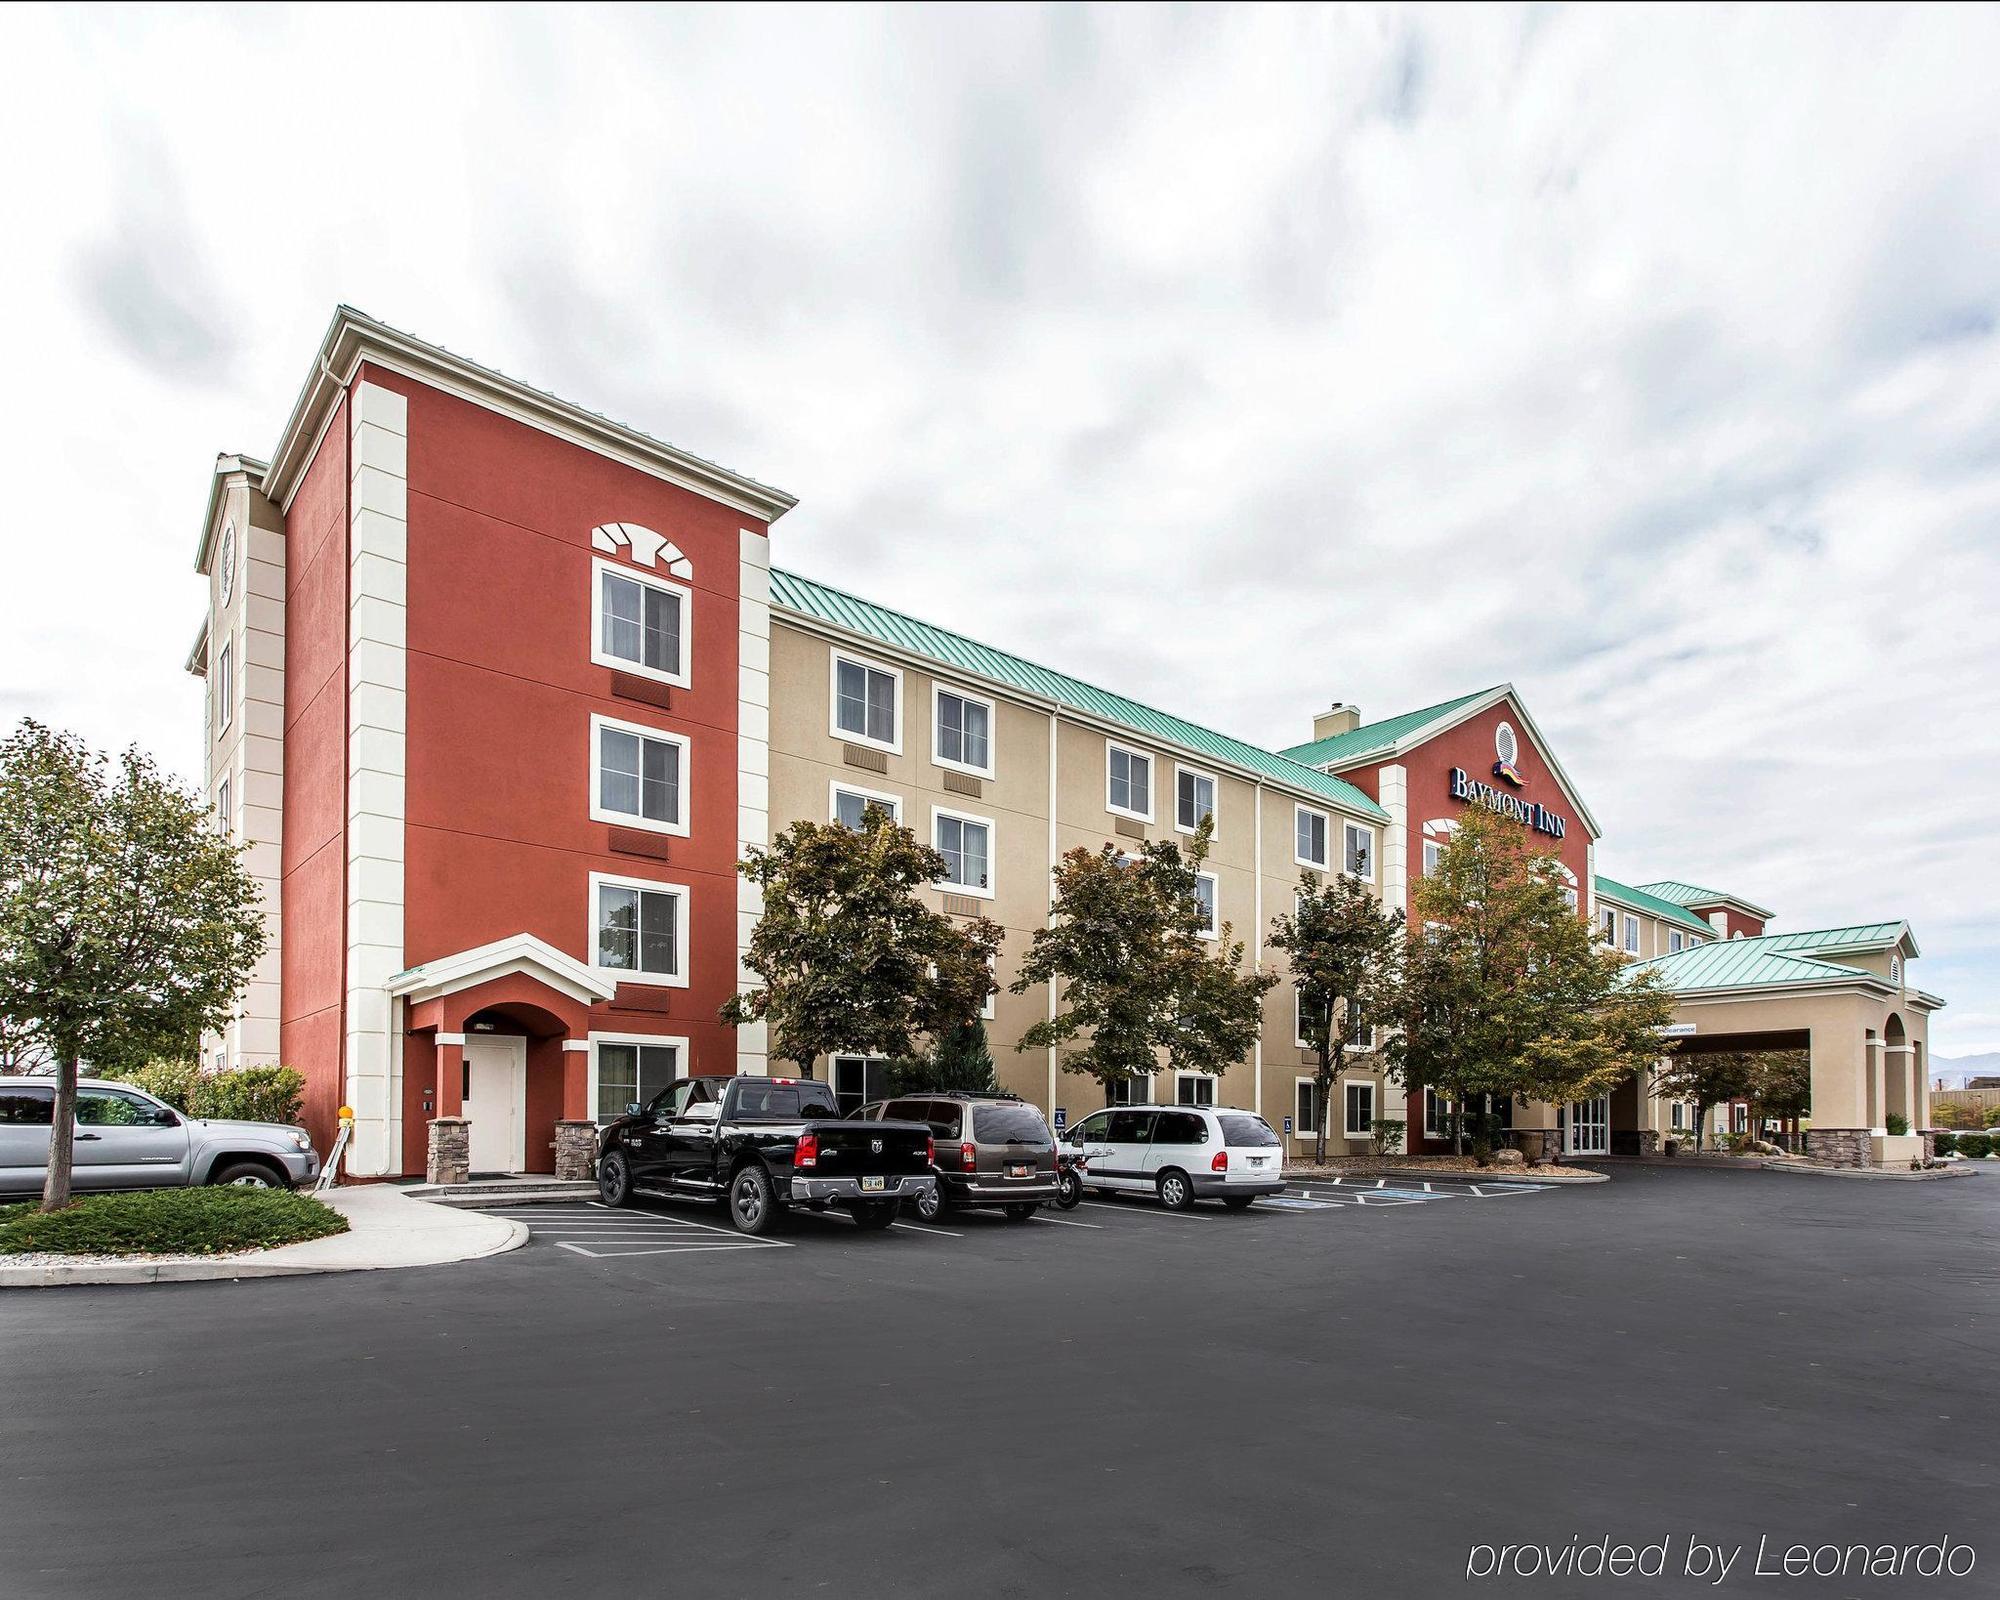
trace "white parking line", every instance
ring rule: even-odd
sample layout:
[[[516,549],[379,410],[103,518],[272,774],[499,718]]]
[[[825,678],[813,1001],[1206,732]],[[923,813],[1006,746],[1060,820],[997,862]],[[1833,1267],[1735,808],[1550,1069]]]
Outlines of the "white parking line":
[[[671,1246],[653,1249],[598,1251],[579,1244],[557,1241],[557,1247],[591,1259],[610,1259],[683,1253],[709,1253],[791,1247],[781,1241],[746,1239],[736,1243]]]
[[[1067,1226],[1086,1228],[1102,1231],[1103,1225],[1084,1222],[1069,1219],[1038,1215],[1033,1220],[1041,1222]]]
[[[954,1238],[964,1238],[963,1234],[948,1231],[929,1227],[900,1222],[892,1223],[892,1227],[905,1230]]]
[[[1117,1210],[1130,1215],[1167,1220],[1186,1220],[1211,1222],[1217,1219],[1204,1215],[1165,1211],[1152,1211],[1128,1207],[1110,1202],[1085,1201],[1080,1204],[1093,1208]]]

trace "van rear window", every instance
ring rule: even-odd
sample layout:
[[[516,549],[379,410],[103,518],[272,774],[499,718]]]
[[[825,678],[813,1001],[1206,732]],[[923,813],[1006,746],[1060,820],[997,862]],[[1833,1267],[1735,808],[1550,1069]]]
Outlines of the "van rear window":
[[[1280,1139],[1261,1118],[1241,1114],[1219,1116],[1225,1144],[1230,1147],[1266,1147],[1279,1145]]]
[[[974,1140],[981,1144],[1020,1143],[1043,1147],[1053,1142],[1047,1125],[1038,1111],[1025,1105],[982,1105],[973,1108]]]

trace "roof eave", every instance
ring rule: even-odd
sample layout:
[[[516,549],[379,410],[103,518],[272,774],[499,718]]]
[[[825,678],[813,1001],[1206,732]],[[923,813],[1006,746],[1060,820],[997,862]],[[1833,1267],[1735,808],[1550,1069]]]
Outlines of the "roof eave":
[[[240,453],[225,453],[218,455],[211,479],[202,528],[198,541],[194,570],[204,577],[209,574],[221,500],[229,479],[238,474],[261,483],[269,468],[265,462]]]
[[[207,658],[210,635],[210,622],[205,616],[184,664],[184,670],[192,675],[205,678],[207,674]]]

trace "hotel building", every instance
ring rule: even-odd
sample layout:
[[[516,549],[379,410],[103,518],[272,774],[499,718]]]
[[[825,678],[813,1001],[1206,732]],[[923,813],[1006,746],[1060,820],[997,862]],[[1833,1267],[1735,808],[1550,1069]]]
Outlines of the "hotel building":
[[[413,1175],[434,1164],[435,1123],[464,1128],[477,1171],[573,1169],[594,1125],[682,1073],[767,1070],[763,1028],[727,1029],[717,1010],[751,976],[741,963],[760,904],[733,864],[794,820],[851,818],[877,802],[943,852],[951,877],[930,893],[945,914],[991,916],[1007,930],[988,1024],[1003,1085],[1073,1119],[1103,1102],[1096,1083],[1012,1042],[1051,1006],[1047,990],[1007,991],[1029,935],[1049,917],[1050,869],[1066,849],[1215,831],[1202,882],[1213,929],[1244,940],[1247,962],[1272,966],[1268,929],[1305,869],[1354,874],[1399,908],[1467,803],[1512,814],[1558,853],[1582,914],[1684,992],[1691,1034],[1812,1039],[1816,1109],[1843,1159],[1882,1159],[1886,1111],[1922,1111],[1923,1022],[1936,1000],[1902,986],[1908,932],[1893,958],[1855,938],[1776,948],[1757,906],[1673,883],[1629,889],[1595,875],[1599,828],[1514,690],[1505,685],[1379,723],[1336,706],[1294,750],[1266,750],[772,565],[771,531],[792,497],[341,308],[269,458],[219,457],[196,557],[210,600],[187,667],[208,681],[207,776],[219,823],[246,842],[274,937],[236,1016],[203,1050],[219,1066],[285,1060],[307,1076],[306,1122],[324,1147],[342,1103],[356,1112],[350,1174]],[[1262,1038],[1246,1059],[1133,1087],[1160,1099],[1257,1108],[1301,1151],[1313,1137],[1294,990],[1284,982],[1268,996]],[[1406,1113],[1415,1145],[1440,1130],[1436,1103],[1383,1077],[1370,1031],[1357,1025],[1349,1070],[1330,1103],[1332,1149],[1362,1150],[1373,1119]],[[1577,1152],[1642,1142],[1667,1113],[1633,1087],[1582,1108],[1505,1107],[1519,1138]],[[882,1062],[837,1055],[825,1068],[844,1104],[880,1093]],[[1760,956],[1749,969],[1676,966],[1723,942]]]

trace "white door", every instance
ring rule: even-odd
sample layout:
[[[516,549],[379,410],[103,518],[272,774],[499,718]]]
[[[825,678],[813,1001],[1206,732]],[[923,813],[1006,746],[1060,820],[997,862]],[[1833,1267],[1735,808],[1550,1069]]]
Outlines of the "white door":
[[[525,1039],[505,1036],[469,1036],[464,1047],[463,1115],[468,1119],[469,1166],[473,1173],[518,1172],[525,1169]]]
[[[1573,1103],[1568,1106],[1565,1122],[1565,1155],[1608,1155],[1609,1131],[1609,1096],[1601,1096],[1591,1100]]]

